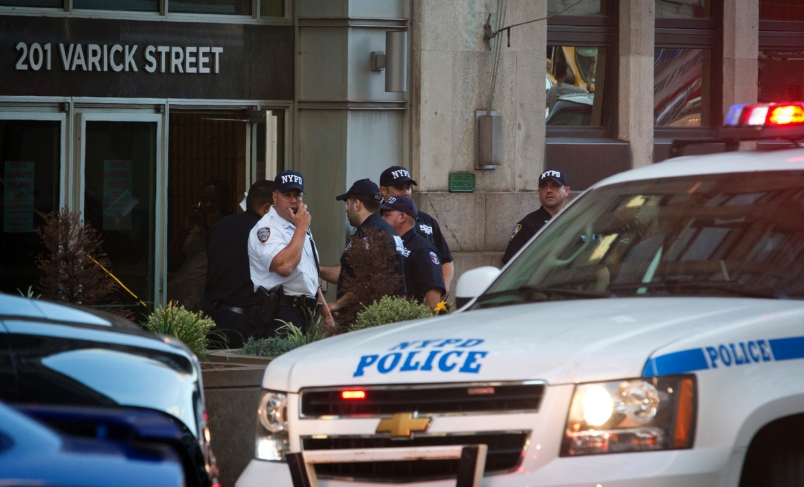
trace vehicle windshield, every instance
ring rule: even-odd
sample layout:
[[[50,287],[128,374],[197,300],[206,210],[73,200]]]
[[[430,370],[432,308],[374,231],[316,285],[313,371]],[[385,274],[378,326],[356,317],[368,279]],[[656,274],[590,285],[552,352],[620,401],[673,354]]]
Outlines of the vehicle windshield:
[[[759,171],[751,173],[700,175],[631,182],[608,186],[588,192],[570,206],[544,230],[476,301],[475,308],[535,301],[648,296],[733,296],[790,299],[804,299],[804,174],[800,171]]]

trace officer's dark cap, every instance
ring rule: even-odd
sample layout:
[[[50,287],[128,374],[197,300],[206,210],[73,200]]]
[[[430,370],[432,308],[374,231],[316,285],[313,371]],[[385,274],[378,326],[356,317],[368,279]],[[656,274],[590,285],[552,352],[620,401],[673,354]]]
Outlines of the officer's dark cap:
[[[369,179],[365,178],[354,182],[353,184],[347,192],[336,197],[336,200],[341,201],[346,200],[349,196],[356,195],[362,195],[371,197],[380,202],[382,202],[383,198],[377,185]]]
[[[562,186],[568,186],[568,182],[565,174],[562,172],[555,169],[549,169],[541,173],[539,180],[540,187],[544,181],[549,179],[554,181],[558,184]]]
[[[410,197],[400,195],[388,198],[380,207],[381,211],[395,210],[400,211],[410,216],[415,220],[418,215],[418,211],[414,202]]]
[[[274,190],[278,191],[281,193],[286,193],[295,190],[302,192],[304,192],[304,183],[302,175],[295,171],[289,170],[285,170],[276,175],[274,182]]]
[[[417,185],[416,181],[412,179],[408,170],[400,166],[391,166],[382,172],[380,179],[380,186],[400,186],[404,184],[409,183],[413,185]]]

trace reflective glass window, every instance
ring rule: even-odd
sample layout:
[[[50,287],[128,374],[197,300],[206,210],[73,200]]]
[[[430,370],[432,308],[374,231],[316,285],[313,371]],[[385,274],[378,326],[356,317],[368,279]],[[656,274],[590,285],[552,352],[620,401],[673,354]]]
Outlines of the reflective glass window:
[[[707,19],[711,18],[711,4],[710,0],[655,0],[655,14],[656,18],[674,19]]]
[[[211,14],[216,15],[251,15],[251,0],[168,0],[168,8],[169,12],[175,13]]]
[[[111,272],[130,292],[120,287],[116,295],[118,302],[136,314],[142,314],[145,310],[139,301],[150,302],[153,298],[155,287],[154,279],[156,159],[157,124],[151,122],[88,121],[86,125],[85,144],[85,169],[84,218],[99,231],[103,242],[102,248],[111,262]]]
[[[567,46],[550,45],[547,53],[546,106],[546,126],[602,126],[603,97],[594,95],[605,91],[606,47]]]
[[[80,9],[107,10],[122,11],[158,12],[159,7],[158,0],[73,0],[73,9]]]
[[[710,107],[711,91],[711,51],[704,49],[674,48],[656,48],[654,52],[654,117],[656,126],[673,127],[706,127],[712,124]]]
[[[260,0],[260,17],[284,17],[284,0]]]
[[[759,0],[759,20],[786,21],[804,21],[804,4],[799,0]]]
[[[804,49],[798,50],[781,51],[777,50],[760,51],[758,65],[758,102],[773,102],[804,101],[803,82],[801,74],[804,70]]]
[[[0,6],[8,6],[31,7],[40,7],[63,8],[63,0],[0,0]]]
[[[548,15],[584,16],[601,15],[605,13],[605,0],[548,0]]]
[[[29,286],[38,287],[40,273],[36,269],[36,259],[44,252],[44,248],[34,231],[44,223],[43,216],[59,209],[60,149],[60,121],[20,120],[0,120],[0,169],[2,176],[0,183],[0,199],[2,206],[0,221],[2,228],[0,235],[0,292],[18,295],[18,291],[27,292]]]

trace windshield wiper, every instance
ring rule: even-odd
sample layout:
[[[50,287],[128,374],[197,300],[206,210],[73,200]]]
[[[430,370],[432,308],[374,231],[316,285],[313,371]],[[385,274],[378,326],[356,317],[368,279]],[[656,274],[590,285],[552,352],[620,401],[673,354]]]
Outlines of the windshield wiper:
[[[668,281],[642,283],[632,282],[622,283],[613,283],[609,285],[609,289],[615,297],[618,291],[623,291],[637,289],[651,290],[662,289],[674,295],[677,291],[681,294],[690,294],[683,291],[696,290],[709,290],[718,291],[732,295],[747,297],[785,299],[791,298],[783,292],[777,290],[757,288],[746,288],[743,283],[735,281],[700,281],[670,280]]]
[[[549,301],[564,297],[586,299],[603,298],[611,296],[609,292],[604,292],[554,287],[522,286],[522,287],[484,294],[478,297],[475,303],[475,307],[489,307],[520,303]]]

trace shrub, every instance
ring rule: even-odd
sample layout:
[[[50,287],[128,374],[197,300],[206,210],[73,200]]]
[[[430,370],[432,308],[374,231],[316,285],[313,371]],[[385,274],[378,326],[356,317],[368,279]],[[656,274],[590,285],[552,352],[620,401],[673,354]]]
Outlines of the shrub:
[[[143,326],[149,331],[177,338],[187,345],[193,353],[201,359],[206,359],[206,355],[209,348],[211,338],[218,340],[225,340],[223,334],[215,328],[215,322],[201,313],[188,310],[182,306],[171,303],[167,308],[158,307],[148,317]]]
[[[256,339],[250,336],[240,349],[237,352],[237,354],[267,357],[275,357],[280,355],[297,347],[297,345],[289,341],[279,337],[262,338]]]
[[[35,230],[47,250],[37,258],[36,265],[43,273],[39,283],[39,289],[43,298],[61,302],[89,306],[95,306],[109,300],[110,295],[116,290],[116,284],[104,269],[111,267],[108,259],[101,249],[102,241],[98,232],[89,223],[81,221],[78,213],[65,209],[45,215],[43,225]]]
[[[350,328],[352,330],[358,330],[395,322],[424,318],[433,316],[433,311],[426,305],[409,299],[403,296],[387,296],[368,306],[357,314],[357,318]]]
[[[277,336],[273,337],[256,339],[249,337],[242,347],[237,353],[244,355],[252,355],[270,357],[275,357],[281,354],[299,347],[319,340],[327,336],[320,318],[303,333],[302,330],[291,323],[286,323],[276,331]]]

